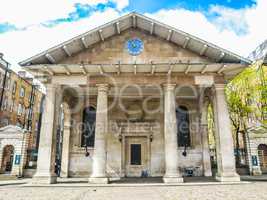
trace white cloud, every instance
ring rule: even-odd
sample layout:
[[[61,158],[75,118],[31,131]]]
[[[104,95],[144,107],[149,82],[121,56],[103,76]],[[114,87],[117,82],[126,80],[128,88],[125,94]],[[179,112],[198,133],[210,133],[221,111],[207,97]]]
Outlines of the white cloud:
[[[77,3],[85,4],[93,6],[102,3],[107,3],[109,0],[7,0],[2,3],[1,1],[0,12],[0,23],[4,23],[7,22],[16,26],[20,28],[31,25],[34,25],[51,20],[54,20],[60,18],[68,17],[68,14],[75,11],[74,5]],[[126,0],[111,0],[117,4],[118,8],[121,9],[128,5]]]
[[[222,6],[214,5],[216,6],[211,6],[210,10],[209,11],[209,15],[216,16],[212,21],[220,30],[234,30],[234,31],[239,33],[240,35],[246,33],[248,26],[246,19],[245,21],[246,14],[249,9],[243,8],[245,9],[235,9],[229,8]]]
[[[115,3],[116,3],[118,9],[121,10],[129,5],[129,0],[110,0]]]
[[[15,70],[19,69],[17,63],[40,52],[76,36],[107,22],[116,18],[119,17],[119,13],[113,9],[108,9],[103,12],[97,12],[93,13],[90,17],[71,23],[63,23],[51,28],[39,25],[40,26],[32,26],[26,30],[16,31],[7,32],[3,34],[0,34],[0,52],[3,52],[6,60],[12,63],[13,67],[15,67]]]
[[[257,4],[253,7],[236,10],[228,8],[216,6],[212,7],[208,14],[211,14],[216,11],[216,13],[219,17],[217,19],[213,20],[208,19],[201,11],[191,11],[183,9],[165,10],[161,10],[152,14],[147,14],[151,17],[173,26],[179,29],[194,35],[232,51],[240,55],[247,56],[251,52],[262,42],[267,39],[267,30],[264,24],[267,18],[267,14],[266,10],[267,4],[267,0],[257,0]],[[242,30],[246,29],[246,34],[236,34],[235,30]],[[237,26],[239,27],[232,27]]]

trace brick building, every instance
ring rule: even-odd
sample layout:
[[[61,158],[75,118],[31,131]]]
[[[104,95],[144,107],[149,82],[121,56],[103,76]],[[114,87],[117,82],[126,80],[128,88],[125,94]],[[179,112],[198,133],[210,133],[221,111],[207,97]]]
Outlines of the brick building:
[[[38,135],[40,127],[40,113],[41,103],[43,100],[43,93],[40,91],[39,86],[33,83],[33,79],[26,76],[26,73],[22,71],[17,73],[9,68],[9,63],[4,60],[1,55],[0,60],[0,109],[0,128],[11,125],[17,126],[24,130],[26,129],[28,133],[27,161],[26,164],[28,166],[34,164],[29,161],[36,161],[36,155],[38,143]]]

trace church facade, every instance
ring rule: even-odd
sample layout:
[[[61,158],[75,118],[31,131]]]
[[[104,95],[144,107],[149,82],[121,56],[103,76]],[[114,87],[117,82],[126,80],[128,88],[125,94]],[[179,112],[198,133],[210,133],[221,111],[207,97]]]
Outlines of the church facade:
[[[37,183],[55,183],[57,176],[54,172],[60,172],[60,177],[88,177],[89,183],[105,183],[125,177],[162,177],[165,183],[183,182],[183,176],[189,173],[194,176],[212,176],[211,157],[209,148],[207,115],[209,104],[213,108],[217,169],[215,176],[218,181],[240,181],[239,175],[236,173],[231,125],[224,90],[225,83],[249,65],[250,61],[217,46],[186,33],[137,13],[131,13],[107,24],[103,25],[47,50],[20,63],[23,67],[41,81],[46,86],[46,98],[41,130],[37,167],[33,181]]]

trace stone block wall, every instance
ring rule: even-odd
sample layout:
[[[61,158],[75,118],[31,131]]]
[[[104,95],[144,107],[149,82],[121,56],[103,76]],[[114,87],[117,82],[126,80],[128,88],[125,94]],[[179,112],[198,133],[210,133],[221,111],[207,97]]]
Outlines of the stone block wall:
[[[121,176],[122,164],[122,154],[123,148],[119,136],[119,131],[117,123],[119,121],[127,121],[128,117],[127,113],[123,112],[117,104],[116,106],[109,111],[109,130],[107,138],[107,172],[110,177],[116,178]],[[156,124],[153,128],[153,138],[151,142],[150,169],[151,176],[163,176],[165,171],[164,142],[164,119],[163,112],[150,114],[144,113],[142,120],[145,122]],[[89,148],[90,157],[85,157],[85,149],[80,146],[80,141],[81,133],[77,133],[76,130],[71,130],[71,147],[69,169],[69,177],[88,177],[91,173],[92,164],[93,148]],[[187,149],[187,155],[185,158],[182,154],[184,148],[179,148],[179,165],[181,170],[190,167],[194,168],[196,171],[195,175],[199,176],[203,175],[203,168],[201,136],[196,126],[191,131],[191,136],[192,146]],[[197,102],[196,100],[187,100],[178,100],[177,105],[186,105],[189,110],[195,110],[197,111],[190,114],[190,123],[195,123],[196,125],[198,121]],[[148,107],[152,109],[160,105],[159,100],[155,100],[150,102]],[[125,107],[128,107],[134,103],[137,104],[141,101],[131,100],[125,100]],[[78,113],[72,117],[76,120],[82,120],[82,113]]]

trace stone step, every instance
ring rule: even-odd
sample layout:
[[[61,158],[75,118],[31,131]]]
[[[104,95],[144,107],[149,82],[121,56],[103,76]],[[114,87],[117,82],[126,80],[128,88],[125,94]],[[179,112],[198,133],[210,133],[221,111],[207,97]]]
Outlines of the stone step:
[[[17,180],[18,178],[16,176],[8,174],[0,174],[0,181],[11,180]]]

